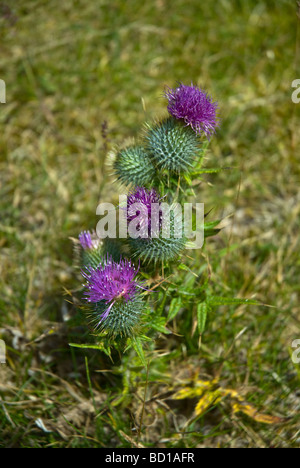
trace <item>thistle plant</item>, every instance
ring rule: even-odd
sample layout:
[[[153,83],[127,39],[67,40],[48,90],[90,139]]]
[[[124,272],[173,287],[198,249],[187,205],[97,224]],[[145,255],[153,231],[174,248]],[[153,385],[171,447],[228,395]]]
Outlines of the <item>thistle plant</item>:
[[[189,243],[182,225],[182,213],[175,208],[183,201],[195,196],[193,180],[201,178],[205,173],[219,172],[219,168],[202,168],[207,147],[219,124],[217,103],[202,89],[192,84],[188,86],[180,83],[176,88],[165,88],[164,96],[167,100],[168,116],[158,121],[146,124],[137,143],[117,151],[113,165],[115,177],[127,190],[127,201],[124,206],[118,206],[124,215],[128,238],[122,240],[121,248],[117,246],[115,239],[100,239],[95,232],[83,231],[80,236],[82,275],[84,279],[82,297],[88,319],[98,340],[98,348],[109,354],[109,346],[117,346],[122,342],[128,350],[132,346],[145,366],[144,344],[151,342],[155,346],[153,338],[157,332],[171,333],[167,326],[183,309],[196,311],[198,334],[202,336],[208,315],[216,305],[227,304],[231,301],[213,294],[207,277],[198,275],[191,270],[186,252]],[[218,233],[219,220],[206,222],[206,214],[202,227],[205,239]],[[191,225],[197,224],[197,216],[192,213]],[[233,299],[233,303],[243,303],[246,301]],[[172,282],[167,282],[167,275],[172,276]]]

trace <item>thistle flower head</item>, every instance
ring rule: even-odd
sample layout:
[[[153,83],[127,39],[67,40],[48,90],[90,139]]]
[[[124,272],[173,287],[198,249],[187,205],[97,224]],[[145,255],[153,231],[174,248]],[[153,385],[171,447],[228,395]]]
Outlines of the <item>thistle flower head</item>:
[[[155,232],[159,232],[161,225],[162,215],[160,209],[160,202],[161,198],[155,189],[147,189],[143,187],[137,187],[134,191],[130,192],[127,201],[127,224],[134,220],[137,222],[136,229],[138,233],[138,237],[146,238],[150,237]]]
[[[140,289],[144,289],[142,285],[136,280],[136,276],[140,268],[136,269],[130,260],[122,259],[117,263],[108,255],[98,266],[97,268],[87,267],[82,273],[86,281],[85,287],[86,287],[85,295],[89,303],[95,303],[96,317],[94,313],[94,317],[97,329],[100,325],[110,331],[116,333],[121,333],[129,327],[137,321],[140,310]],[[128,313],[129,308],[126,306],[131,302],[133,303],[132,314]],[[138,309],[135,308],[135,301],[137,298]],[[125,314],[123,310],[128,310]]]
[[[218,106],[207,93],[198,87],[191,84],[191,86],[183,85],[181,82],[177,88],[167,88],[165,92],[165,96],[168,100],[168,111],[174,118],[183,120],[186,124],[186,125],[191,127],[197,135],[200,135],[203,131],[208,138],[215,132],[215,129],[218,124],[217,112]]]

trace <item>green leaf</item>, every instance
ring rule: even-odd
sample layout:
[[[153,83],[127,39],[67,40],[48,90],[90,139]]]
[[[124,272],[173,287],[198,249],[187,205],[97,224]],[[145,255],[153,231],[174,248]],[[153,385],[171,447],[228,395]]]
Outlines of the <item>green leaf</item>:
[[[182,306],[182,302],[181,298],[173,298],[171,301],[169,310],[167,318],[167,321],[170,321],[175,318]]]
[[[204,227],[204,237],[206,238],[218,234],[221,230],[220,228],[216,228],[216,226],[218,226],[220,224],[221,220],[211,221],[213,222],[204,223],[203,229]]]
[[[142,343],[140,338],[134,336],[130,338],[130,339],[132,346],[136,352],[140,359],[144,367],[148,366],[147,365],[144,352]]]
[[[195,277],[199,276],[195,274],[189,267],[182,263],[178,265],[178,269],[185,271],[191,274]],[[195,278],[194,279],[195,281]]]
[[[222,167],[220,168],[205,168],[197,170],[193,172],[189,173],[191,177],[194,177],[202,174],[206,174],[219,173],[223,171],[223,170],[227,170],[231,168],[227,167]]]
[[[69,343],[69,346],[83,349],[100,349],[102,348],[98,345],[83,344]]]
[[[162,312],[163,313],[167,299],[167,294],[164,293],[163,296],[163,298],[161,302],[157,307],[157,313],[159,316]]]
[[[187,174],[184,174],[184,178],[188,184],[189,185],[191,186],[192,185],[192,181],[189,175],[190,174],[185,173]]]
[[[197,321],[199,334],[202,335],[205,329],[206,321],[209,308],[208,304],[206,302],[202,302],[198,304],[197,309]]]
[[[185,265],[186,264],[181,263],[178,265],[178,269],[185,270],[183,271],[191,272],[190,268]]]
[[[214,220],[216,221],[206,222],[204,224],[204,230],[208,230],[213,229],[217,226],[219,225],[222,220]]]
[[[210,305],[216,306],[217,305],[232,305],[241,304],[256,305],[260,305],[262,304],[258,301],[254,299],[247,299],[233,298],[229,298],[214,296],[212,296],[208,298]]]
[[[176,288],[176,290],[179,294],[180,293],[181,296],[194,296],[197,295],[193,292],[194,293],[185,290],[185,288]]]
[[[145,335],[139,335],[139,339],[142,341],[151,342],[153,341],[153,339]]]
[[[167,320],[163,317],[156,317],[150,324],[151,327],[158,332],[168,334],[172,333],[165,327],[166,321]]]
[[[212,230],[209,230],[204,232],[204,236],[205,238],[217,235],[220,231],[220,229],[216,229]]]
[[[105,347],[105,345],[103,344],[95,345],[87,344],[83,344],[69,343],[69,346],[77,348],[86,349],[96,349],[105,353],[107,356],[111,357],[111,352],[110,348]]]

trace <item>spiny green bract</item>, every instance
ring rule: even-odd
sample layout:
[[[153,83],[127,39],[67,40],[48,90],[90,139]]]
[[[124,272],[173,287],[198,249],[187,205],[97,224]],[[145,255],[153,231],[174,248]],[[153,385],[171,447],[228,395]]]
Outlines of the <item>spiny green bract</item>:
[[[146,148],[159,169],[165,169],[176,173],[185,172],[192,168],[195,156],[200,157],[200,139],[190,127],[184,125],[182,122],[170,117],[160,123],[149,129],[146,135],[147,144]]]
[[[150,263],[162,263],[174,260],[178,257],[185,247],[185,239],[172,237],[168,238],[164,238],[161,236],[157,238],[147,239],[138,238],[136,239],[130,239],[130,243],[133,257],[137,257],[143,261]]]
[[[110,337],[119,336],[129,337],[135,335],[138,331],[141,319],[145,310],[145,302],[140,294],[133,299],[126,302],[124,301],[117,301],[111,308],[106,318],[99,324],[99,317],[104,313],[107,308],[107,304],[103,301],[96,303],[93,308],[92,312],[87,313],[91,323],[97,331],[101,332],[105,331]]]
[[[108,253],[116,262],[120,259],[121,253],[120,247],[117,241],[110,239],[105,239],[103,240],[99,240],[99,246],[94,248],[88,249],[79,249],[82,251],[80,252],[81,260],[80,258],[81,267],[88,267],[97,268],[99,264]]]
[[[81,262],[82,266],[90,266],[96,269],[100,262],[103,257],[103,253],[102,246],[101,247],[92,249],[84,250],[82,248],[81,257]]]
[[[147,238],[143,238],[139,237],[135,239],[131,238],[129,242],[131,248],[132,256],[136,257],[145,262],[157,264],[172,261],[176,259],[181,254],[185,247],[187,240],[183,232],[181,208],[178,210],[179,205],[173,202],[170,206],[164,203],[161,204],[162,216],[162,226],[161,224],[159,235]]]
[[[122,150],[118,153],[114,162],[114,171],[119,180],[126,185],[139,186],[144,186],[152,182],[155,175],[155,170],[154,166],[145,150],[142,146],[132,146]]]

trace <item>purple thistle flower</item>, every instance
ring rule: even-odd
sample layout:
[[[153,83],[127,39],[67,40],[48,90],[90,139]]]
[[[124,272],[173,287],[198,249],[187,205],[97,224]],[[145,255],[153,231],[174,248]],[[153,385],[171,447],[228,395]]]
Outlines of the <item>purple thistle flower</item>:
[[[168,100],[168,111],[175,119],[181,119],[199,135],[204,132],[208,138],[215,132],[215,129],[218,124],[218,119],[217,114],[218,104],[212,101],[212,98],[204,91],[198,87],[193,85],[189,86],[179,83],[178,87],[173,89],[169,88],[165,91],[165,96]]]
[[[96,233],[90,233],[90,231],[84,231],[80,233],[79,238],[80,243],[83,249],[86,250],[91,249],[98,248],[99,244],[100,244],[100,240],[97,236]]]
[[[138,218],[138,223],[135,230],[139,232],[137,237],[148,238],[152,236],[158,235],[162,221],[162,213],[160,207],[160,201],[161,199],[155,189],[147,189],[143,187],[136,187],[136,189],[129,194],[127,200],[127,224]]]
[[[111,309],[116,302],[127,302],[133,300],[139,293],[138,289],[144,289],[142,285],[134,279],[138,273],[139,269],[136,269],[130,260],[120,258],[120,262],[113,261],[111,256],[107,255],[96,269],[88,267],[81,273],[87,281],[85,286],[88,290],[84,293],[87,298],[88,302],[95,303],[103,301],[109,307],[101,314],[98,326],[107,318]]]

